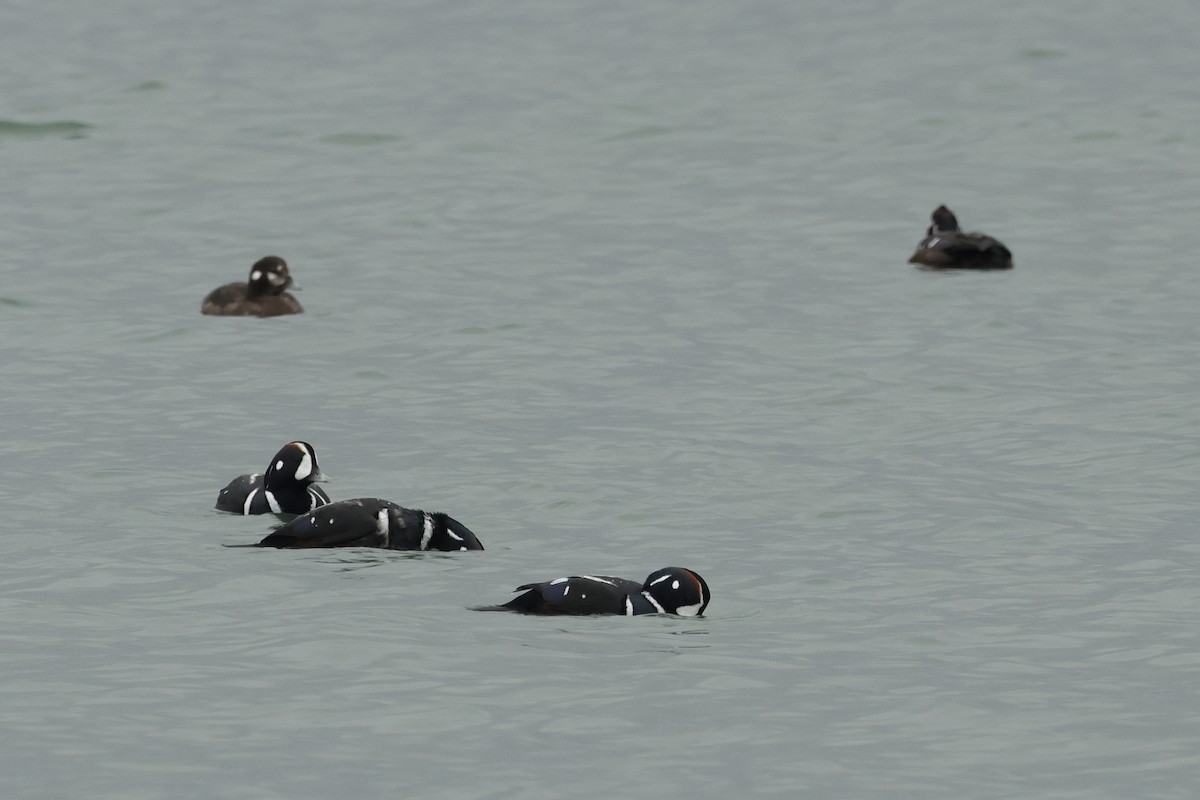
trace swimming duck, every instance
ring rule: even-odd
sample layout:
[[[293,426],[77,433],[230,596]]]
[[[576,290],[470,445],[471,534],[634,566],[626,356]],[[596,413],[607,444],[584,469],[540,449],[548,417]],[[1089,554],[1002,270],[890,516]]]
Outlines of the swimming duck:
[[[999,270],[1011,269],[1013,265],[1011,252],[1000,242],[994,238],[981,233],[968,233],[960,231],[956,217],[946,206],[941,205],[931,213],[932,224],[908,261],[931,268],[952,269]]]

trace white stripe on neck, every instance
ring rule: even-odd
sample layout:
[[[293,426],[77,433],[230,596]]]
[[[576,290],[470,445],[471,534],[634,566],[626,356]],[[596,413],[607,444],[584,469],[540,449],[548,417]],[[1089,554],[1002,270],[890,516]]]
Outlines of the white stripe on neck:
[[[433,519],[429,513],[423,511],[423,528],[422,537],[420,545],[420,550],[427,550],[433,535]]]
[[[664,609],[647,590],[640,593],[652,604],[659,613],[666,613]]]
[[[256,488],[248,494],[248,495],[244,503],[243,510],[243,515],[251,515],[251,507],[253,499],[260,489]]]

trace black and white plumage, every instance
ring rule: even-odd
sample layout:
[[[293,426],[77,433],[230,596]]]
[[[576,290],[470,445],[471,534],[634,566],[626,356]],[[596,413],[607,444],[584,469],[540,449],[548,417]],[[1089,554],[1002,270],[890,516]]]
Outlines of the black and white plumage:
[[[294,441],[284,445],[274,457],[265,472],[241,475],[234,479],[219,493],[215,507],[220,510],[247,515],[271,513],[300,514],[329,503],[330,497],[314,483],[329,480],[318,466],[314,448],[306,442]]]
[[[501,605],[487,606],[477,609],[548,615],[619,615],[674,614],[682,616],[701,616],[710,601],[710,590],[703,578],[692,570],[678,567],[667,567],[651,573],[644,582],[621,578],[585,575],[558,578],[550,581],[521,585],[515,591],[525,593]]]
[[[933,268],[950,269],[999,270],[1011,269],[1013,265],[1011,252],[1000,242],[994,238],[981,233],[969,233],[960,231],[955,215],[943,204],[931,213],[932,224],[910,258],[909,262]]]
[[[207,315],[271,317],[282,315],[303,313],[303,309],[296,299],[285,290],[293,284],[286,262],[278,256],[267,256],[256,262],[251,268],[247,282],[230,283],[219,287],[208,294],[202,302],[201,313]]]
[[[474,533],[456,520],[444,514],[404,508],[394,503],[376,498],[358,498],[331,503],[297,517],[259,542],[257,546],[283,548],[371,547],[400,550],[422,550],[455,551],[484,549]]]

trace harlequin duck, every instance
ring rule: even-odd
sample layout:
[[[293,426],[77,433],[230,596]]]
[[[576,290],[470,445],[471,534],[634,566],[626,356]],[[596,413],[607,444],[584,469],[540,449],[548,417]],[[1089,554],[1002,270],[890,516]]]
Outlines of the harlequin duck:
[[[283,548],[369,547],[399,550],[429,550],[450,551],[483,550],[483,546],[472,532],[459,522],[444,514],[408,509],[388,501],[375,498],[358,498],[331,503],[296,518],[263,539],[257,546]]]
[[[210,292],[203,300],[201,313],[207,315],[230,315],[268,317],[302,313],[303,309],[296,299],[285,291],[293,282],[286,263],[281,257],[267,255],[252,266],[247,283],[238,282],[224,285]]]
[[[575,576],[558,578],[547,582],[525,584],[514,590],[523,594],[502,605],[481,607],[477,610],[504,610],[530,614],[557,615],[583,615],[606,614],[614,615],[673,614],[684,616],[701,616],[710,601],[709,587],[701,576],[689,569],[670,567],[652,572],[643,583],[627,579],[604,576]]]
[[[318,468],[314,447],[306,442],[296,441],[285,444],[272,460],[265,473],[257,473],[238,476],[219,492],[215,507],[220,510],[247,515],[271,513],[300,514],[330,503],[330,498],[315,482],[329,480]]]
[[[908,262],[935,268],[994,270],[1011,269],[1013,265],[1011,252],[998,240],[980,233],[968,233],[960,231],[955,215],[943,204],[931,213],[932,224],[927,230],[926,236],[918,245]]]

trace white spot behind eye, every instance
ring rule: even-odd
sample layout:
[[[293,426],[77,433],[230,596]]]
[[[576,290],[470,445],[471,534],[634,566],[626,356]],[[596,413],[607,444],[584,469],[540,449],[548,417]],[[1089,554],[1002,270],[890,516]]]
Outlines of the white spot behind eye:
[[[263,276],[263,272],[256,270],[252,272],[250,277],[251,281],[255,282],[259,281]]]
[[[680,584],[678,580],[675,580],[672,584],[671,588],[677,590],[680,588]]]
[[[280,471],[283,467],[285,463],[281,460],[280,460],[276,462],[275,469]]]

